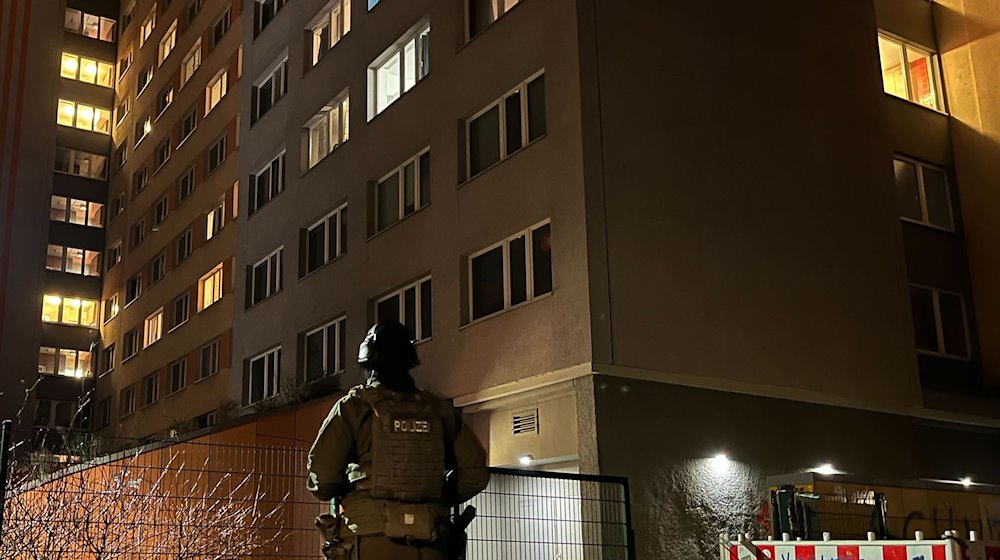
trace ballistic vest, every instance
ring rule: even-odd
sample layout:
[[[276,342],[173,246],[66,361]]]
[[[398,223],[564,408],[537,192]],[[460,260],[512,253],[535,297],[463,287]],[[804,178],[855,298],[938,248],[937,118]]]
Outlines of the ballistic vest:
[[[453,408],[427,392],[409,393],[398,393],[379,388],[364,388],[358,396],[372,408],[372,438],[370,460],[360,466],[366,477],[363,486],[371,492],[371,498],[412,502],[430,502],[442,500],[448,451],[445,441],[452,427]]]

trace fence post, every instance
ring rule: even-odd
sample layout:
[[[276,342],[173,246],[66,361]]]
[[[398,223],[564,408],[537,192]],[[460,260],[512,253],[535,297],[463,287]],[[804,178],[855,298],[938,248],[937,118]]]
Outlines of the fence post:
[[[12,429],[12,421],[9,419],[3,421],[0,427],[0,543],[2,543],[3,529],[3,522],[6,502],[8,475],[9,457],[10,453]]]
[[[635,560],[637,555],[633,522],[631,496],[629,480],[626,478],[622,480],[622,487],[624,495],[625,518],[626,530],[627,556],[628,560]]]

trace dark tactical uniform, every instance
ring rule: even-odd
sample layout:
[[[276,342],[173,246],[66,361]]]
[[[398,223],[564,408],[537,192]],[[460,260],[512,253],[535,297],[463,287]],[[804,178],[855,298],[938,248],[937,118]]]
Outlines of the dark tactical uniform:
[[[389,375],[374,371],[366,384],[354,388],[333,406],[309,454],[309,490],[320,500],[340,499],[344,510],[341,525],[332,530],[341,541],[339,553],[345,558],[408,560],[413,559],[443,560],[455,556],[449,518],[450,508],[469,499],[484,489],[489,479],[484,449],[452,405],[427,392],[417,390],[406,370],[415,363],[409,362],[403,370]],[[368,341],[384,323],[380,323],[370,331]],[[397,323],[388,329],[406,329]],[[361,354],[364,362],[364,343]]]

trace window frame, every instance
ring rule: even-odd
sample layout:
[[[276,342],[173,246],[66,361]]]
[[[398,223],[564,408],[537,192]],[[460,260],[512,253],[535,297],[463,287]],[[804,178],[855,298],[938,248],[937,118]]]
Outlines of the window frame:
[[[535,295],[534,276],[535,278],[533,232],[549,225],[551,236],[551,219],[546,219],[471,254],[466,258],[465,275],[467,286],[467,312],[464,325],[471,325],[526,305],[543,298],[551,296],[555,290],[554,281],[550,291]],[[503,308],[480,317],[474,317],[473,261],[477,258],[493,251],[502,246],[502,254]],[[525,243],[525,277],[526,299],[516,304],[511,304],[511,273],[510,242],[524,237]]]
[[[150,261],[150,280],[149,285],[152,286],[164,278],[167,272],[166,263],[166,251],[162,251]],[[158,267],[159,269],[159,275],[156,274]]]
[[[157,12],[157,5],[154,3],[144,19],[143,19],[139,29],[139,48],[141,49],[152,34],[155,29]]]
[[[281,396],[281,361],[282,347],[279,345],[248,359],[247,392],[247,406],[258,403],[263,402]],[[262,376],[261,383],[265,385],[261,399],[257,400],[253,400],[254,388],[255,388],[253,368],[254,364],[258,360],[263,361],[264,369]],[[269,366],[268,357],[274,357],[273,364],[276,371],[269,371],[268,364]],[[273,393],[268,391],[268,385]]]
[[[892,156],[894,166],[896,161],[915,166],[918,193],[921,210],[921,220],[916,220],[907,216],[900,215],[901,220],[918,225],[950,233],[957,233],[956,219],[952,197],[951,179],[949,169],[895,153]],[[946,228],[930,222],[929,213],[925,189],[925,183],[923,171],[924,167],[941,173],[944,179],[945,193],[948,206],[947,211],[951,228]]]
[[[175,242],[175,265],[182,263],[188,259],[193,253],[193,228],[188,228],[176,237]],[[183,251],[180,250],[182,246],[186,249]]]
[[[332,0],[322,7],[306,26],[307,59],[310,69],[318,65],[333,48],[351,31],[353,8],[350,0]],[[334,40],[334,14],[339,11],[339,15],[336,40]],[[323,49],[324,29],[328,34],[326,38],[327,43]]]
[[[70,169],[66,171],[56,168],[53,172],[89,179],[104,181],[108,179],[108,167],[111,162],[109,157],[104,155],[77,149],[60,146],[56,145],[56,154],[62,151],[67,154],[66,159],[70,164]],[[91,168],[95,167],[96,158],[104,158],[103,172],[99,175],[90,174],[74,173],[73,169],[80,166],[77,159],[80,155],[91,156]],[[57,155],[56,161],[59,159]]]
[[[399,38],[387,49],[369,64],[367,70],[368,102],[368,121],[371,121],[401,99],[428,76],[431,70],[430,58],[431,30],[431,23],[428,17],[419,22]],[[381,68],[395,57],[399,66],[398,79],[398,96],[380,109],[378,103],[379,80],[378,76]],[[414,76],[414,81],[412,85],[406,87],[407,68],[405,51],[407,44],[414,42],[414,60],[417,67],[413,70]],[[425,53],[423,36],[428,44],[426,50],[427,59],[422,58]]]
[[[109,323],[116,318],[117,318],[120,312],[119,298],[119,294],[116,293],[103,301],[103,309],[102,320],[105,325]]]
[[[267,164],[251,176],[249,183],[249,215],[253,216],[285,190],[287,166],[287,150],[283,147]],[[268,198],[262,202],[258,199],[258,183],[261,176],[268,175]],[[277,163],[277,172],[274,168]]]
[[[289,57],[286,51],[253,83],[251,95],[251,125],[255,124],[275,106],[277,102],[284,98],[287,93],[288,79],[288,69]],[[260,92],[269,81],[270,83],[270,104],[261,111]]]
[[[247,277],[247,283],[249,307],[254,307],[272,298],[283,290],[284,258],[284,246],[282,245],[249,267],[249,273]],[[260,266],[264,268],[265,276],[264,287],[264,296],[258,300],[256,296],[257,284],[257,271]]]
[[[414,316],[417,322],[414,334],[414,343],[419,344],[423,343],[433,338],[433,297],[431,298],[432,306],[430,318],[431,324],[431,335],[424,337],[423,334],[424,326],[422,323],[422,303],[421,292],[424,283],[431,283],[427,289],[432,290],[433,286],[432,278],[432,274],[427,274],[419,279],[391,291],[375,299],[374,306],[374,317],[378,317],[378,306],[385,301],[398,297],[399,299],[399,322],[405,324],[405,292],[411,288],[416,288],[415,299]]]
[[[217,374],[221,371],[221,344],[220,339],[215,339],[199,348],[199,366],[197,382]],[[208,373],[206,373],[205,362],[205,351],[208,349],[211,362]]]
[[[933,307],[935,332],[938,351],[925,350],[916,345],[917,354],[964,362],[972,362],[972,339],[969,321],[969,312],[965,295],[959,292],[938,288],[924,284],[910,282],[909,285],[910,289],[915,288],[931,292]],[[944,327],[940,306],[940,294],[957,297],[961,303],[964,334],[966,345],[966,355],[949,354],[946,350]]]
[[[341,314],[333,319],[304,332],[302,336],[302,369],[303,379],[306,384],[318,381],[327,377],[345,372],[347,368],[346,346],[342,354],[340,340],[345,337],[346,322],[347,318],[346,314]],[[317,376],[311,378],[308,366],[308,339],[316,333],[322,333],[323,361],[323,371]],[[328,334],[328,330],[332,325],[335,329],[337,339],[331,343]],[[332,345],[334,370],[329,369],[331,347]]]
[[[178,23],[176,17],[158,43],[157,56],[157,65],[160,67],[173,51],[176,50]],[[169,47],[164,45],[169,42]]]
[[[546,131],[533,140],[530,139],[530,123],[528,86],[547,74],[544,68],[525,79],[464,121],[465,159],[465,183],[486,172],[512,156],[546,137],[548,133],[548,112],[545,106]],[[480,170],[476,173],[472,174],[471,125],[475,121],[495,108],[498,108],[498,119],[499,157],[498,161]],[[508,153],[507,140],[506,100],[520,90],[520,112],[521,146],[513,151]],[[543,97],[543,103],[547,102]]]
[[[100,277],[103,263],[103,252],[75,247],[66,246],[48,243],[47,248],[46,270],[86,277]],[[79,251],[83,253],[79,272],[71,270],[67,262],[70,257],[69,251]],[[53,247],[58,247],[60,250],[60,265],[59,269],[50,267],[47,258],[52,256],[47,251]],[[88,255],[97,257],[97,273],[88,275],[87,270]]]
[[[180,89],[183,89],[201,66],[202,62],[202,42],[201,37],[198,37],[190,50],[186,54],[182,61],[180,69]]]
[[[164,309],[162,306],[145,318],[143,325],[143,336],[142,349],[148,348],[162,339],[164,333],[163,326],[163,321]]]
[[[142,381],[143,399],[143,403],[141,408],[145,408],[159,402],[159,372],[155,372],[143,377]]]
[[[430,205],[430,185],[426,185],[428,200],[423,200],[422,166],[421,161],[424,155],[430,156],[431,148],[429,145],[374,182],[373,191],[373,237],[391,228]],[[379,228],[380,220],[380,186],[394,175],[397,175],[398,209],[398,215],[393,223],[383,228]],[[414,210],[406,214],[405,197],[405,169],[410,164],[414,164]],[[433,166],[429,158],[428,162]]]
[[[123,419],[128,417],[135,413],[135,388],[133,384],[120,390],[119,398],[119,419]]]
[[[205,153],[206,161],[206,171],[205,175],[208,176],[220,167],[226,160],[228,156],[228,132],[226,132],[214,142],[209,145]],[[218,153],[218,158],[214,165],[212,161],[213,153]]]
[[[111,136],[113,115],[111,109],[74,101],[62,98],[58,98],[59,112],[57,119],[57,124],[64,127],[91,132],[107,136]],[[91,112],[91,122],[90,127],[80,127],[80,108],[88,108]],[[73,106],[72,124],[64,124],[58,120],[63,116],[67,116],[64,110],[69,104]],[[106,130],[98,128],[98,124],[101,120],[101,115],[105,116],[107,123]]]
[[[306,162],[306,173],[320,164],[335,151],[345,144],[351,138],[349,133],[350,127],[349,121],[350,113],[350,94],[349,89],[345,89],[324,106],[307,121],[303,127],[305,149],[303,154]],[[312,146],[313,132],[321,124],[326,128],[327,144],[323,154],[314,160]],[[337,142],[333,143],[333,127],[331,115],[335,110],[338,115]]]
[[[92,351],[66,347],[54,346],[44,346],[39,346],[39,353],[38,374],[43,376],[62,377],[81,379],[94,378],[95,374],[97,353]],[[89,363],[89,370],[78,367],[74,370],[61,371],[62,356],[67,352],[73,354],[74,358],[73,363],[78,366],[85,362]],[[43,371],[41,356],[43,348],[52,350],[53,367],[51,371]],[[82,372],[78,376],[76,372]],[[87,355],[85,360],[83,355]]]
[[[880,66],[880,76],[882,81],[884,93],[891,96],[939,113],[948,114],[947,104],[943,85],[940,58],[939,53],[934,50],[879,28],[877,34],[877,39],[883,39],[900,47],[901,51],[901,63],[907,96],[902,97],[885,90],[884,74]],[[932,69],[933,88],[935,96],[935,106],[931,107],[911,98],[913,94],[912,87],[911,69],[907,49],[913,50],[927,56]],[[880,45],[878,49],[881,58],[881,50]]]
[[[464,14],[464,22],[466,43],[470,42],[484,33],[491,28],[508,13],[526,0],[516,0],[512,6],[504,8],[506,0],[488,0],[492,7],[491,13],[497,13],[485,27],[474,34],[472,33],[470,1],[463,2],[465,7]]]
[[[346,219],[346,214],[348,207],[348,203],[344,202],[308,227],[304,229],[304,255],[302,273],[303,278],[314,273],[347,254],[347,245],[345,237]],[[310,251],[310,233],[319,227],[323,227],[324,260],[314,268],[310,269],[309,257]],[[337,218],[336,243],[335,253],[331,254],[329,245],[330,229],[330,220],[335,217]]]
[[[46,292],[43,296],[43,304],[41,316],[41,321],[44,323],[87,328],[92,329],[99,329],[100,323],[100,316],[101,302],[87,298],[81,297],[60,296]],[[66,314],[65,310],[67,300],[79,301],[79,305],[78,318],[77,322],[67,322],[65,319]],[[45,311],[46,305],[53,305],[51,298],[59,298],[56,320],[45,320]],[[83,323],[84,307],[88,304],[92,305],[95,313],[93,324],[87,324]]]
[[[198,314],[210,308],[221,300],[225,296],[224,273],[223,263],[219,263],[206,273],[199,278],[198,285]],[[206,282],[212,280],[212,301],[206,304]],[[218,297],[214,297],[217,293]]]
[[[187,387],[187,357],[183,357],[170,363],[167,368],[168,382],[168,391],[165,396],[170,396],[178,393]],[[176,375],[177,371],[174,369],[180,364],[180,384],[175,384]]]
[[[50,198],[50,221],[65,223],[72,225],[91,228],[104,229],[104,225],[103,221],[105,205],[103,203],[53,194]],[[79,223],[72,221],[74,203],[84,203],[86,207],[85,213],[87,218],[84,223]],[[52,204],[57,199],[65,200],[64,219],[59,220],[52,217]],[[91,218],[96,212],[100,217],[96,224],[92,222]],[[90,209],[95,207],[95,212]]]
[[[115,85],[115,77],[117,66],[115,63],[102,60],[65,51],[61,51],[60,66],[60,75],[62,78],[114,90]],[[92,82],[82,79],[82,73],[85,61],[93,63],[95,68],[94,81]],[[66,67],[65,62],[67,57],[74,59],[75,68],[72,77],[65,74]],[[101,73],[101,66],[111,69],[108,74],[110,78],[107,84],[101,83],[98,77]]]

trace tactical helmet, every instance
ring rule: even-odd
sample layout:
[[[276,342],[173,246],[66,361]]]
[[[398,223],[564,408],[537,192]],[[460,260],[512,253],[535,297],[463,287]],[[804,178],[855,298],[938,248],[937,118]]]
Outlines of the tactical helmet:
[[[359,349],[358,364],[369,371],[391,371],[408,370],[420,364],[414,345],[407,327],[397,321],[380,321],[370,328]]]

